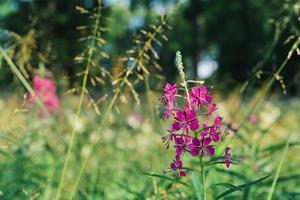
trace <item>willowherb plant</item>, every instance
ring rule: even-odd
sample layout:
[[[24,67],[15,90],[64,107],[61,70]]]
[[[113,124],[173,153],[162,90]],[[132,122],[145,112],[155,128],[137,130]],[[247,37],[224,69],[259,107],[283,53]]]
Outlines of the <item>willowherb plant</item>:
[[[217,107],[216,103],[214,103],[208,87],[204,86],[200,81],[186,81],[182,60],[180,52],[177,52],[176,57],[176,63],[182,83],[178,85],[176,84],[172,85],[167,82],[164,88],[164,94],[162,98],[162,101],[166,108],[162,118],[171,120],[172,122],[171,126],[168,130],[169,134],[162,138],[167,147],[172,143],[176,151],[175,158],[170,165],[171,170],[177,175],[182,176],[186,176],[186,172],[183,166],[182,160],[181,158],[184,153],[188,153],[193,157],[199,157],[202,166],[202,158],[206,155],[211,157],[215,155],[215,146],[219,144],[223,139],[224,136],[226,136],[225,131],[222,127],[222,117],[216,113]],[[224,159],[226,167],[230,167],[230,148],[226,146]],[[187,86],[191,82],[196,83],[196,85],[191,87]],[[185,91],[182,94],[181,91]]]

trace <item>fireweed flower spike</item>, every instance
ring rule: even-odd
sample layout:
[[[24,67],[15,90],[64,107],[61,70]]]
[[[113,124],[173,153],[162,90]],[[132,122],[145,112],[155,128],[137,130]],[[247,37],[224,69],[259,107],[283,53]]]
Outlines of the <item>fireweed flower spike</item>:
[[[183,154],[187,153],[193,157],[199,157],[201,161],[203,156],[207,156],[211,157],[215,155],[215,147],[224,140],[220,139],[223,131],[222,126],[222,116],[215,114],[217,108],[217,104],[213,102],[213,98],[208,88],[203,85],[198,81],[194,81],[193,84],[198,83],[190,88],[187,81],[185,81],[185,74],[183,70],[183,64],[181,54],[177,52],[176,57],[176,63],[178,68],[182,83],[173,85],[169,83],[166,83],[162,100],[166,110],[163,115],[164,120],[165,119],[171,120],[171,125],[167,132],[169,132],[167,136],[163,137],[163,141],[168,148],[173,146],[175,149],[175,157],[169,168],[179,176],[187,176],[183,166],[184,164],[181,158]],[[225,150],[225,161],[227,169],[230,165],[230,159],[229,146]],[[180,91],[185,91],[182,95]]]

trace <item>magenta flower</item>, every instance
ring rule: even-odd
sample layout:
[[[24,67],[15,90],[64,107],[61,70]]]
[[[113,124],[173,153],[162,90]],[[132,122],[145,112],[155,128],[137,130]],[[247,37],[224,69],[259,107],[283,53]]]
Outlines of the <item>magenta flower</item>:
[[[178,89],[176,84],[172,85],[167,83],[164,88],[164,94],[162,98],[162,101],[166,108],[166,110],[163,115],[164,118],[171,118],[172,121],[171,126],[168,130],[169,134],[163,138],[163,141],[168,148],[172,142],[175,152],[175,157],[170,165],[170,169],[175,172],[180,176],[186,176],[186,172],[183,167],[183,163],[180,157],[187,152],[193,157],[199,157],[200,161],[205,156],[215,156],[215,146],[218,142],[222,142],[221,138],[222,126],[223,126],[222,117],[216,115],[217,105],[213,102],[208,90],[205,86],[201,85],[197,87],[193,87],[189,90],[188,85],[180,90],[176,90]],[[225,153],[226,167],[229,167],[230,163],[230,156],[229,149],[226,148]],[[211,116],[214,116],[212,125],[208,127],[208,121],[211,121]],[[200,118],[203,127],[199,132],[199,124]],[[177,102],[178,97],[182,98],[183,101]],[[176,94],[181,91],[186,91],[182,94]]]
[[[172,112],[174,109],[176,102],[177,89],[177,85],[176,84],[172,85],[168,83],[167,82],[164,88],[164,91],[165,93],[162,99],[163,102],[166,107],[166,111],[163,113],[163,117],[164,119],[168,119],[172,114]]]
[[[217,128],[214,126],[208,127],[206,123],[203,123],[203,131],[201,133],[202,138],[205,138],[209,140],[209,141],[213,140],[214,142],[218,142],[220,137],[219,136],[220,132],[219,134],[218,128]]]
[[[187,133],[190,129],[192,131],[196,131],[199,127],[199,123],[196,112],[191,110],[178,110],[180,111],[176,112],[175,120],[177,120],[172,124],[172,128],[174,131],[185,130]]]
[[[195,109],[199,109],[201,106],[209,104],[212,102],[212,95],[211,97],[208,93],[208,89],[204,86],[201,85],[200,87],[192,87],[190,94],[189,93],[190,98],[190,102],[193,108]]]
[[[193,138],[191,144],[188,145],[189,151],[190,149],[190,154],[194,157],[206,155],[213,156],[215,152],[214,146],[210,145],[211,140],[207,138],[202,139],[200,140],[197,138]]]
[[[179,176],[186,176],[186,173],[184,169],[183,171],[182,165],[182,161],[178,160],[174,160],[170,165],[170,167],[173,171],[177,171],[179,172]]]
[[[226,168],[229,168],[230,166],[230,151],[229,153],[230,149],[229,147],[226,147],[225,152],[225,162]]]
[[[47,78],[42,78],[38,76],[34,76],[33,79],[33,87],[34,91],[37,96],[42,102],[47,110],[51,113],[52,113],[58,110],[60,105],[59,99],[58,98],[56,94],[56,89],[55,85],[53,81]],[[30,95],[28,101],[29,104],[31,105],[36,102],[36,98],[34,96]],[[40,115],[42,116],[45,114],[41,112]]]
[[[207,113],[208,116],[214,115],[213,114],[217,109],[217,105],[214,103],[212,103],[209,107]]]

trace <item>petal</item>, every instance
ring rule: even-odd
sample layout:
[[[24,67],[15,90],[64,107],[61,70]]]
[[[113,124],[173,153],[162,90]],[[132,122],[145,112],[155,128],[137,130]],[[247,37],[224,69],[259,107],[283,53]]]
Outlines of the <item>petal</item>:
[[[230,166],[230,160],[226,160],[226,168],[229,168]]]
[[[200,140],[197,138],[193,138],[192,143],[194,146],[200,146]]]
[[[200,149],[198,148],[192,148],[191,150],[190,148],[190,153],[193,157],[197,157],[199,154]]]
[[[170,168],[173,170],[176,170],[177,168],[176,164],[173,162],[170,164]]]
[[[203,145],[206,146],[210,144],[211,140],[211,138],[204,138],[203,141]]]
[[[181,110],[179,110],[176,114],[176,120],[179,121],[185,121],[186,120],[185,111]]]
[[[193,121],[193,122],[189,124],[190,130],[195,131],[199,128],[199,124],[198,121]]]
[[[182,127],[180,123],[178,122],[174,122],[172,125],[172,130],[175,131],[179,131]]]
[[[212,138],[214,142],[218,142],[219,140],[219,135],[220,134],[216,133],[212,135]]]
[[[213,146],[207,146],[206,149],[207,154],[211,156],[213,156],[215,154],[215,150]]]
[[[181,170],[179,174],[181,177],[185,177],[186,176],[186,172],[182,170]]]

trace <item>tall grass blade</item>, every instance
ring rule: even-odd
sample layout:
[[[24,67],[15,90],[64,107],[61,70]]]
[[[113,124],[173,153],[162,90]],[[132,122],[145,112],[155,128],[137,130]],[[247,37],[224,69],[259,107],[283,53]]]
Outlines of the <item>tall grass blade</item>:
[[[278,180],[282,167],[287,155],[289,148],[291,140],[291,136],[292,134],[290,133],[286,142],[286,143],[281,159],[275,175],[272,185],[270,189],[270,190],[267,200],[271,200],[273,196]]]

